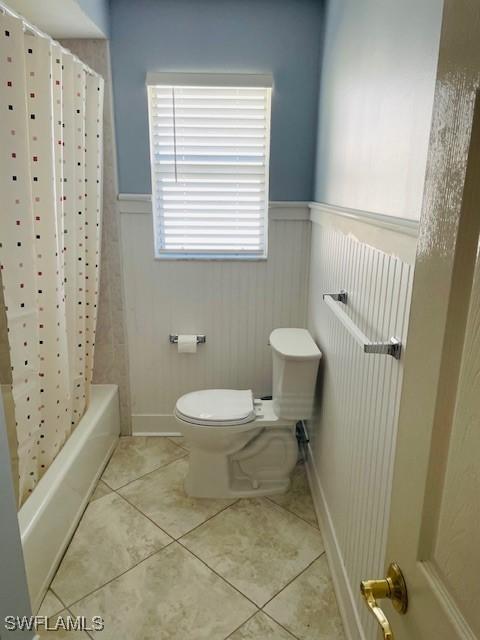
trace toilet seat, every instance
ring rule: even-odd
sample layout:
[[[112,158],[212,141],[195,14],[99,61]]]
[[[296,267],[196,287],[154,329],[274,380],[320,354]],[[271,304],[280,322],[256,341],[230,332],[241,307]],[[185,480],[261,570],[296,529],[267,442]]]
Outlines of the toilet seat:
[[[187,393],[178,399],[175,409],[175,415],[183,421],[200,426],[224,426],[245,424],[254,421],[256,417],[254,407],[252,390],[211,389]]]

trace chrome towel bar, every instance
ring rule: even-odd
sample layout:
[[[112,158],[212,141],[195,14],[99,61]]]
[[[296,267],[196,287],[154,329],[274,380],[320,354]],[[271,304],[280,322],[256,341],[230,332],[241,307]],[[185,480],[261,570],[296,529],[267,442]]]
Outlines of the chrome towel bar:
[[[348,299],[348,295],[346,291],[342,290],[337,293],[329,293],[323,294],[323,299],[327,305],[357,342],[362,347],[364,352],[370,354],[378,354],[389,355],[400,360],[402,347],[401,341],[398,338],[392,337],[389,342],[373,342],[364,334],[342,308],[342,304],[346,306]]]

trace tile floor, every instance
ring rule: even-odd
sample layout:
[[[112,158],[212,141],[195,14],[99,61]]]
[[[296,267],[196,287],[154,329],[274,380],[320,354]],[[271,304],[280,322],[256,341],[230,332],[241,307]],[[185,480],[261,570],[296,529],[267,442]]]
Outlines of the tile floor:
[[[122,438],[96,489],[39,611],[53,620],[60,615],[103,616],[106,628],[101,632],[55,631],[39,633],[42,640],[247,640],[340,640],[344,637],[325,554],[302,464],[297,465],[289,494],[270,498],[231,500],[199,500],[187,498],[182,489],[188,462],[188,451],[183,447],[181,438]]]

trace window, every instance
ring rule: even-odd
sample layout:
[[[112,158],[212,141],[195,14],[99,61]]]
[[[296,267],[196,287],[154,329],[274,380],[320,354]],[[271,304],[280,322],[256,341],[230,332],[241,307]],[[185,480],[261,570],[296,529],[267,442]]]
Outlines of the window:
[[[216,74],[181,74],[156,73],[147,75],[150,137],[155,254],[157,258],[218,259],[261,259],[267,256],[268,185],[271,79],[267,76]]]

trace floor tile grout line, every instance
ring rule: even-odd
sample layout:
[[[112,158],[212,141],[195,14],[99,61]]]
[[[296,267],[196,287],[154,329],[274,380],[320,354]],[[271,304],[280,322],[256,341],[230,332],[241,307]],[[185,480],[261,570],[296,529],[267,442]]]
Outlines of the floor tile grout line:
[[[183,537],[187,535],[215,517],[224,511],[225,511],[238,502],[239,498],[232,503],[224,507],[214,514],[210,516],[205,520],[200,523],[191,529],[177,537],[176,537],[163,528],[157,523],[149,516],[141,510],[139,506],[136,505],[127,498],[117,491],[113,490],[117,495],[125,500],[129,505],[133,507],[142,515],[146,518],[163,532],[175,541],[179,541]]]
[[[71,545],[77,531],[84,518],[86,510],[92,504],[90,498],[86,505],[72,535],[68,544],[63,553],[56,570],[47,590],[47,592],[49,588],[55,596],[56,596],[63,606],[65,608],[67,608],[78,602],[78,600],[70,605],[66,605],[65,603],[52,586],[59,569]],[[140,514],[146,518],[160,530],[166,535],[170,538],[170,541],[160,549],[158,549],[144,558],[141,562],[145,559],[164,549],[165,547],[170,545],[176,539],[170,535],[160,527],[134,505],[131,503],[114,489],[105,483],[111,490],[111,492],[115,494],[126,502],[131,506],[137,510]],[[136,566],[140,563],[136,563],[131,567],[117,576],[118,577],[127,571]],[[103,481],[101,476],[98,481],[96,486],[98,486],[98,482]],[[181,458],[177,458],[169,463],[174,462]],[[112,580],[110,580],[103,585],[107,584]],[[93,593],[96,589],[87,594]],[[82,599],[87,596],[82,596],[81,600]],[[106,496],[101,496],[106,498],[109,494]],[[101,498],[97,499],[100,500]],[[93,496],[93,490],[92,493]]]
[[[153,555],[164,549],[170,545],[175,542],[175,538],[162,529],[159,525],[141,511],[135,505],[130,502],[120,494],[115,491],[115,489],[112,489],[112,492],[134,509],[142,516],[152,523],[152,524],[169,538],[169,541],[159,549],[154,549],[156,550],[149,554],[144,558],[110,580],[108,580],[101,586],[104,586],[113,580],[119,577],[131,569],[137,566],[142,562]],[[65,608],[73,605],[66,605],[56,592],[55,592],[50,585],[49,589],[54,593],[54,595],[58,598]],[[64,557],[65,556],[70,546],[71,542],[70,543],[65,551]],[[56,573],[50,584],[51,585],[57,574]],[[81,600],[87,596],[82,596]],[[58,566],[60,567],[61,561]],[[74,601],[78,603],[78,600]],[[80,527],[80,522],[78,523]],[[104,498],[107,496],[103,496]],[[98,587],[99,589],[102,587]]]
[[[200,557],[196,555],[193,551],[184,545],[180,540],[175,541],[180,545],[194,557],[202,563],[207,569],[213,573],[243,597],[256,607],[257,611],[255,613],[261,612],[261,607],[256,603],[253,600],[225,578],[209,565]]]
[[[296,513],[285,507],[279,504],[272,499],[272,496],[260,496],[256,499],[261,500],[267,500],[272,506],[277,508],[293,516],[298,520],[299,520],[303,523],[308,525],[313,530],[321,535],[321,531],[319,526],[314,525],[303,518]]]
[[[83,634],[84,632],[89,639],[90,637],[90,640],[94,640],[94,638],[88,631],[84,630],[83,629]],[[74,613],[67,607],[66,609],[70,615],[70,616],[75,617],[76,617]]]
[[[257,610],[237,628],[232,633],[242,626],[252,617],[261,611],[267,615],[278,624],[283,627],[277,620],[263,610],[266,606],[306,571],[317,560],[325,554],[325,550],[316,557],[303,569],[267,601],[267,602],[260,606],[223,576],[214,569],[205,561],[182,543],[181,538],[176,539],[174,538],[146,516],[135,506],[131,505],[142,515],[148,519],[164,533],[172,539],[160,549],[154,551],[124,571],[108,580],[101,585],[83,595],[73,602],[67,605],[55,590],[50,586],[49,588],[62,605],[64,610],[68,610],[73,615],[71,608],[86,598],[90,596],[131,571],[147,560],[160,553],[165,549],[173,544],[177,543],[185,550],[199,561],[210,571],[225,583],[235,590],[240,595],[250,602]],[[209,518],[212,519],[235,504],[238,500],[232,504],[226,507],[221,511]],[[194,528],[195,529],[203,525],[208,520]],[[187,536],[187,533],[182,536],[181,537]],[[130,503],[125,499],[128,504]],[[288,629],[284,629],[289,632]]]
[[[185,458],[189,453],[185,450],[183,448],[184,454],[159,466],[145,473],[140,475],[116,488],[112,487],[108,482],[103,476],[105,472],[105,470],[98,480],[102,480],[112,491],[117,491],[131,484],[136,481],[141,479],[152,473],[169,465],[181,459]],[[175,445],[178,448],[182,448],[177,445]]]
[[[248,618],[228,635],[224,640],[229,640],[236,632],[240,630],[249,622],[256,616],[260,613],[264,615],[274,622],[274,623],[280,627],[290,636],[291,636],[292,640],[301,640],[284,626],[276,620],[270,615],[260,609],[260,610],[256,612]]]
[[[47,591],[50,589],[63,605],[67,607],[63,601],[52,587],[53,583],[64,560],[67,553],[78,530],[85,516],[87,510],[91,503],[90,497],[83,509],[80,517],[73,531],[70,536],[69,541],[61,556],[59,560],[54,574],[48,586]],[[93,496],[93,490],[92,493]]]
[[[267,602],[260,606],[223,576],[210,566],[200,557],[187,547],[180,540],[170,539],[172,540],[160,549],[153,552],[129,568],[124,571],[70,604],[66,605],[56,592],[50,588],[53,593],[58,599],[63,607],[62,611],[67,610],[71,615],[75,615],[71,608],[81,602],[81,601],[99,591],[111,583],[125,575],[137,567],[144,562],[159,554],[168,547],[176,543],[206,567],[210,571],[254,606],[256,610],[250,617],[245,620],[224,639],[226,640],[258,613],[263,613],[281,627],[296,640],[301,640],[270,614],[263,609],[289,586],[294,582],[327,552],[324,551],[315,558],[293,578],[276,593]],[[85,631],[86,635],[90,638],[94,639],[89,633]]]
[[[67,607],[63,605],[61,609],[59,611],[55,611],[55,612],[47,616],[46,615],[47,619],[51,619],[51,618],[59,615],[63,610],[67,609]],[[37,617],[39,614],[39,612],[37,612]]]
[[[211,520],[235,505],[242,500],[254,500],[263,501],[268,499],[268,496],[261,496],[253,497],[247,496],[249,497],[240,497],[236,499],[229,505],[223,508],[216,513],[194,527],[177,538],[174,538],[178,541],[187,536],[194,531],[198,529]],[[321,535],[319,528],[315,527],[295,514],[277,504],[269,499],[269,504],[275,507],[280,507],[281,511],[283,509],[288,513],[295,516],[303,522],[310,525],[315,531]],[[322,542],[323,545],[323,539]]]
[[[226,584],[234,590],[241,596],[252,604],[256,610],[250,617],[245,620],[242,624],[246,622],[252,617],[261,611],[261,608],[247,596],[227,580],[208,565],[199,557],[179,541],[173,539],[161,549],[150,554],[128,569],[107,581],[105,583],[89,592],[69,605],[64,605],[64,609],[71,612],[71,608],[77,605],[83,600],[89,597],[102,589],[111,583],[125,575],[140,565],[154,556],[163,552],[168,547],[177,544],[184,550],[197,560],[203,564],[210,572],[214,574]]]
[[[263,611],[265,607],[269,604],[278,596],[289,586],[294,582],[314,564],[318,560],[327,553],[324,549],[318,556],[317,556],[303,569],[293,578],[286,584],[271,598],[264,604],[262,605],[261,610]]]
[[[276,593],[261,607],[257,604],[209,565],[208,563],[198,556],[182,542],[182,539],[191,533],[239,502],[240,498],[211,516],[209,518],[187,532],[176,538],[161,527],[141,510],[141,509],[115,490],[111,490],[131,506],[139,513],[147,519],[172,540],[160,549],[147,556],[138,563],[135,564],[124,572],[116,576],[88,594],[88,595],[108,584],[115,579],[126,573],[137,566],[142,562],[169,546],[174,542],[178,543],[192,555],[200,561],[210,570],[244,597],[248,599],[257,609],[261,610],[295,580],[326,552],[324,551],[316,557],[303,569]],[[273,505],[283,509],[284,508],[271,501],[269,501]],[[60,602],[66,607],[61,599],[59,598]],[[82,599],[88,596],[82,596]],[[302,518],[298,518],[304,522]],[[312,528],[317,529],[311,525]],[[289,511],[285,509],[289,514]]]
[[[176,538],[167,532],[142,511],[119,492],[119,490],[124,488],[124,485],[118,489],[114,489],[106,483],[112,492],[123,500],[170,538],[170,541],[160,549],[154,551],[128,569],[107,581],[100,586],[84,595],[79,599],[68,605],[62,600],[52,587],[53,582],[60,566],[70,546],[74,536],[73,535],[60,561],[56,572],[49,586],[49,588],[58,599],[62,605],[64,609],[67,609],[86,597],[87,597],[137,566],[142,562],[161,551],[192,531],[206,523],[220,513],[226,510],[240,500],[236,500],[208,518],[208,519],[198,525],[178,538]],[[86,509],[90,504],[90,500],[86,506],[78,523],[74,533],[75,534],[83,519]],[[174,459],[158,468],[163,468],[184,457]],[[99,482],[103,479],[100,477]],[[180,545],[184,548],[184,545]]]
[[[174,444],[180,448],[188,453],[189,453],[188,449],[187,449],[183,446],[180,444],[175,442],[174,438],[183,438],[183,436],[167,436],[167,439]]]
[[[265,603],[260,607],[263,612],[264,608],[298,578],[318,560],[326,553],[324,549],[319,555],[314,558],[311,562],[286,584],[271,598]]]
[[[265,496],[271,503],[279,507],[280,507],[290,514],[295,516],[318,531],[320,531],[318,524],[318,522],[316,526],[295,512],[288,508],[276,502],[275,501],[271,496]]]
[[[196,555],[192,550],[187,547],[179,540],[175,541],[178,543],[192,555],[200,561],[210,570],[216,575],[233,588],[241,595],[251,602],[259,610],[256,612],[264,612],[264,607],[265,607],[299,577],[319,559],[325,554],[325,550],[317,556],[303,569],[268,600],[267,602],[260,606],[233,584],[226,578],[220,574],[214,569],[204,560],[199,556]],[[276,622],[282,626],[281,624],[271,616],[270,617]]]
[[[290,635],[291,635],[293,639],[297,640],[301,640],[299,637],[287,628],[281,623],[273,617],[273,616],[262,609],[261,612],[271,620],[278,625]]]
[[[196,525],[191,529],[181,535],[177,538],[174,539],[179,542],[180,540],[201,527],[205,524],[213,519],[217,516],[226,511],[232,507],[239,502],[240,498],[238,498],[228,505],[224,507],[214,514],[210,516],[206,519],[197,525]]]
[[[64,606],[64,610],[68,611],[73,617],[75,615],[71,608],[80,602],[136,568],[141,564],[156,555],[161,553],[166,548],[176,543],[191,555],[226,584],[237,592],[241,596],[247,600],[254,606],[256,610],[228,635],[224,640],[228,640],[232,635],[259,613],[264,614],[288,633],[296,640],[300,639],[285,627],[270,614],[262,609],[267,605],[288,586],[304,573],[315,561],[325,554],[325,551],[318,556],[306,567],[276,594],[261,607],[260,607],[245,594],[232,584],[204,561],[179,541],[173,539],[161,549],[154,552],[120,574],[109,580],[102,585],[83,596],[79,599],[67,606],[63,602],[54,591],[54,593],[59,600]],[[95,639],[85,630],[86,635],[90,638]]]
[[[172,541],[176,541],[175,537],[170,534],[165,530],[157,523],[153,520],[138,507],[127,498],[121,494],[114,490],[113,490],[116,495],[123,500],[130,506],[135,509],[138,513],[144,517],[157,528],[163,533],[169,537]]]
[[[295,580],[317,560],[326,553],[324,546],[322,552],[316,556],[308,565],[297,574],[265,603],[261,607],[254,602],[245,594],[236,587],[228,580],[214,569],[204,560],[199,556],[198,556],[188,547],[182,542],[182,538],[188,536],[191,532],[200,527],[206,523],[202,523],[180,538],[176,540],[179,543],[217,575],[247,598],[261,610],[289,585]],[[320,530],[310,525],[310,527],[314,529],[321,536]],[[283,508],[269,500],[269,502],[273,506]],[[237,503],[234,503],[222,511],[225,511]],[[220,512],[211,517],[210,520],[220,514]],[[305,522],[305,521],[297,516],[297,518]],[[236,502],[240,502],[240,498],[236,501]],[[262,499],[268,498],[266,496]],[[323,539],[322,541],[322,547],[323,545]]]
[[[64,609],[68,609],[68,605],[66,605],[62,599],[52,587],[53,579],[52,580],[51,584],[50,582],[49,590],[51,590],[54,595],[59,601],[63,606]],[[63,556],[62,559],[63,561]],[[60,566],[61,562],[59,565]],[[56,575],[57,571],[55,574]]]
[[[210,571],[254,606],[256,610],[252,615],[247,618],[223,640],[227,640],[237,631],[259,613],[264,614],[288,633],[296,640],[300,640],[297,636],[288,629],[271,614],[264,610],[266,606],[304,573],[318,560],[327,552],[324,551],[315,558],[301,571],[264,604],[259,606],[238,588],[232,584],[192,551],[178,540],[173,539],[161,549],[150,554],[128,569],[116,576],[112,578],[100,586],[84,595],[69,605],[65,605],[63,601],[53,589],[51,589],[54,594],[62,604],[64,608],[70,615],[75,616],[72,607],[76,605],[86,598],[99,591],[111,583],[125,575],[143,563],[176,543],[206,567]],[[85,630],[86,635],[93,640],[95,639]]]
[[[157,554],[159,554],[167,548],[176,542],[173,538],[171,541],[167,543],[164,547],[156,550],[147,556],[124,571],[108,580],[100,586],[99,586],[83,595],[65,608],[69,609],[79,603],[86,598],[89,597],[103,588],[134,569],[144,562],[148,560]]]
[[[231,504],[217,512],[217,513],[209,517],[208,519],[197,525],[195,527],[181,535],[176,541],[179,541],[192,533],[214,518],[240,502],[242,500],[247,500],[254,499],[261,500],[262,498],[239,497],[233,501]]]
[[[245,620],[231,632],[224,638],[224,640],[228,640],[230,638],[239,630],[246,624],[256,616],[261,611],[255,611],[254,613]]]

